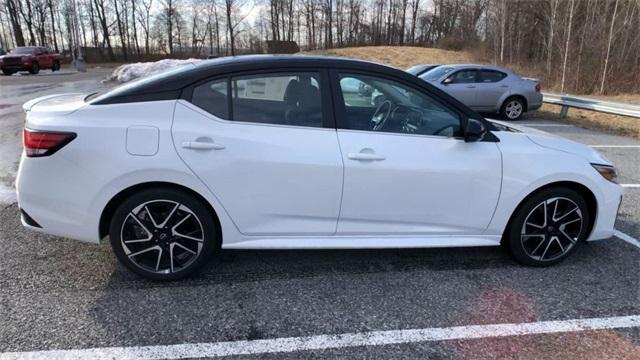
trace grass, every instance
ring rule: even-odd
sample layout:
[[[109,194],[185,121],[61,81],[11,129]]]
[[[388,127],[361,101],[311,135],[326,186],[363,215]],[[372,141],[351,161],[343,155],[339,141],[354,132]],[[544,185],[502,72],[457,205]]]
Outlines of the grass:
[[[362,47],[344,48],[303,52],[307,54],[337,56],[354,58],[383,63],[403,69],[419,64],[474,63],[486,63],[487,61],[480,59],[472,53],[463,51],[452,51],[430,48],[399,46],[371,46],[369,47]],[[542,108],[531,115],[540,118],[563,122],[586,128],[595,129],[640,139],[640,119],[630,117],[614,115],[592,111],[576,109],[570,109],[567,117],[562,119],[559,117],[560,107],[555,105],[544,104]],[[599,99],[640,104],[640,94],[623,94],[612,96],[590,95],[585,96]],[[527,76],[525,72],[520,72],[522,76]]]
[[[474,56],[470,53],[462,51],[452,51],[430,48],[403,46],[369,46],[367,47],[360,47],[342,48],[326,50],[316,50],[302,53],[305,54],[348,57],[383,63],[403,69],[419,64],[436,64],[459,63],[469,63],[474,62]]]
[[[535,116],[539,118],[572,124],[583,128],[599,130],[614,134],[627,136],[640,139],[640,119],[631,117],[614,115],[593,111],[570,108],[566,118],[560,118],[560,105],[544,104],[540,110],[536,111]]]

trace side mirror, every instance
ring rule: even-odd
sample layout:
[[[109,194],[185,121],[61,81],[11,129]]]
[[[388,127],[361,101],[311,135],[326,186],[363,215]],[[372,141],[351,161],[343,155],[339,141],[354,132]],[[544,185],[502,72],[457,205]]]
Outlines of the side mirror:
[[[482,122],[476,119],[469,118],[466,126],[464,134],[464,138],[465,142],[474,142],[483,140],[484,137],[487,132],[486,128]]]
[[[451,77],[444,79],[442,82],[442,84],[447,85],[453,83],[453,79]]]

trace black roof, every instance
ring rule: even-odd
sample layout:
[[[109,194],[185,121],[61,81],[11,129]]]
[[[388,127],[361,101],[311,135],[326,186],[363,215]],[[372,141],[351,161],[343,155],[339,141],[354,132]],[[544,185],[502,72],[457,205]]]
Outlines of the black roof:
[[[336,68],[371,71],[378,73],[385,73],[396,76],[405,72],[385,65],[367,61],[339,57],[296,55],[243,55],[245,56],[226,57],[199,61],[190,65],[184,65],[166,72],[137,80],[119,87],[91,101],[93,105],[138,101],[147,101],[152,100],[148,95],[154,94],[153,100],[165,100],[178,98],[181,90],[194,83],[208,78],[235,72],[256,70],[256,71],[274,68],[303,68],[307,67],[324,68]]]
[[[204,60],[144,78],[125,84],[91,100],[90,104],[95,105],[180,99],[184,89],[197,82],[213,77],[240,72],[280,69],[313,68],[319,69],[330,68],[367,72],[377,75],[387,76],[397,80],[405,82],[434,94],[442,100],[449,103],[468,116],[482,119],[482,117],[448,94],[423,80],[400,69],[373,62],[340,57],[299,55],[243,55],[245,56],[227,57]]]

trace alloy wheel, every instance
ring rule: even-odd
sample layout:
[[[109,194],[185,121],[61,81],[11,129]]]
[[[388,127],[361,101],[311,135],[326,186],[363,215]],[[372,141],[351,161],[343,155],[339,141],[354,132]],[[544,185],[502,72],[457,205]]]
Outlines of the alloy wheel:
[[[125,218],[120,229],[120,241],[125,254],[133,264],[148,272],[161,274],[174,273],[190,266],[198,257],[202,250],[204,242],[204,231],[201,221],[192,210],[185,205],[175,201],[167,200],[152,200],[135,207]]]
[[[555,197],[544,201],[533,208],[526,218],[522,227],[520,236],[523,248],[526,254],[532,259],[542,262],[552,261],[562,256],[572,249],[580,238],[584,217],[578,205],[570,199],[562,197]]]
[[[516,119],[521,115],[523,110],[523,106],[520,101],[516,100],[511,100],[513,101],[508,102],[505,108],[505,112],[508,118],[511,119]]]

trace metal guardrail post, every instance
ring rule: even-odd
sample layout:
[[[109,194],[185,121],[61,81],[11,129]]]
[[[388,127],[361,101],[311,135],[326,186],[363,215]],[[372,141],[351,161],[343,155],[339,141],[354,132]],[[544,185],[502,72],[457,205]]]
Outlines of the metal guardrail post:
[[[568,113],[569,107],[565,105],[562,105],[561,107],[560,114],[560,118],[566,118],[566,117]]]

